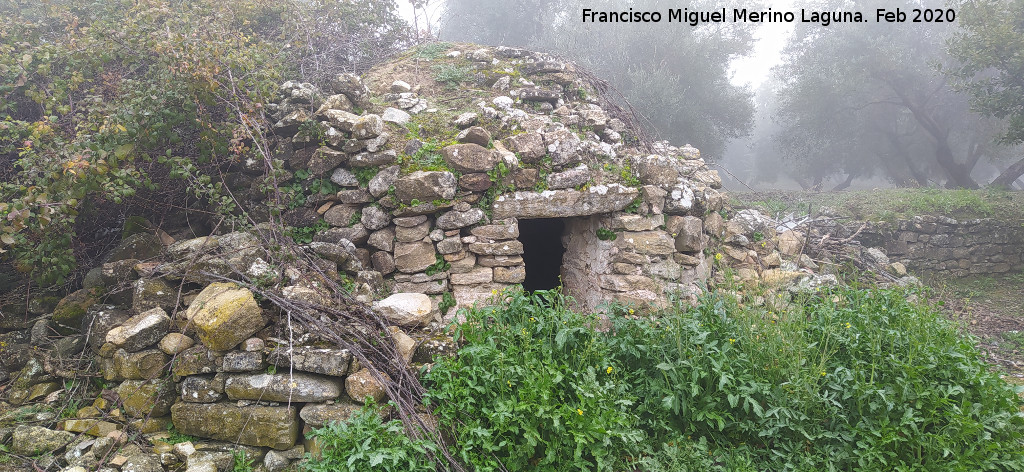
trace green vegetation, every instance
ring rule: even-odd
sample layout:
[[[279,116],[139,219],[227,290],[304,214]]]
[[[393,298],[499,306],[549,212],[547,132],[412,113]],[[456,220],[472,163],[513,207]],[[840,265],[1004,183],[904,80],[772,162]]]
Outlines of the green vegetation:
[[[428,276],[432,275],[449,270],[451,266],[440,254],[436,254],[436,262],[427,268],[425,272]]]
[[[596,332],[597,316],[572,313],[559,293],[509,293],[506,305],[470,312],[456,335],[466,342],[458,358],[440,359],[429,374],[429,405],[455,441],[454,452],[466,464],[478,470],[624,470],[631,467],[654,470],[1014,470],[1023,466],[1024,419],[1016,414],[1022,400],[982,362],[971,341],[933,308],[908,301],[909,293],[889,290],[838,289],[814,294],[785,312],[740,307],[733,298],[708,295],[692,309],[681,304],[643,318],[627,317],[627,308],[612,308],[612,330]]]
[[[618,238],[614,231],[604,228],[598,228],[596,231],[597,238],[603,241],[613,241]]]
[[[76,254],[76,221],[102,218],[121,211],[120,206],[185,196],[185,192],[244,222],[244,216],[216,176],[230,164],[253,158],[264,160],[260,150],[269,148],[261,130],[269,129],[272,119],[264,113],[284,78],[295,78],[323,86],[341,70],[364,70],[405,42],[407,28],[392,0],[320,1],[315,2],[246,0],[223,2],[204,0],[186,2],[106,0],[87,4],[62,0],[50,2],[16,2],[0,18],[0,156],[11,163],[0,186],[0,252],[20,270],[42,285],[65,282],[79,257],[94,258],[96,254]]]
[[[383,472],[387,471],[416,472],[432,472],[437,470],[426,454],[436,452],[436,446],[430,442],[410,439],[406,434],[400,421],[394,420],[385,423],[371,401],[345,422],[332,422],[313,430],[309,436],[320,444],[321,455],[317,456],[306,454],[307,461],[300,464],[299,469],[305,472]]]
[[[237,450],[232,452],[232,456],[233,464],[231,472],[253,472],[254,468],[254,460],[248,457],[247,453],[243,450]]]
[[[926,188],[922,189],[894,189],[822,193],[794,192],[731,193],[732,204],[738,208],[757,208],[773,216],[784,215],[791,212],[799,216],[807,215],[808,209],[816,214],[826,208],[843,215],[862,220],[887,221],[910,218],[919,215],[938,215],[961,219],[998,217],[1004,220],[1024,220],[1024,194],[990,189],[978,190],[951,190]]]
[[[454,89],[464,82],[468,81],[472,76],[472,71],[469,67],[464,67],[452,64],[438,64],[432,67],[434,80],[445,85],[448,89]]]
[[[167,429],[169,435],[164,441],[169,444],[174,444],[186,442],[193,442],[198,441],[196,437],[181,433],[175,428],[173,424],[170,424]]]
[[[296,244],[307,244],[311,242],[314,235],[319,232],[326,230],[329,226],[325,220],[319,219],[314,225],[299,227],[290,227],[286,228],[285,235],[291,238]]]
[[[452,48],[453,44],[446,42],[433,42],[418,46],[414,50],[415,52],[414,57],[424,59],[431,59],[429,60],[440,58],[445,53]]]

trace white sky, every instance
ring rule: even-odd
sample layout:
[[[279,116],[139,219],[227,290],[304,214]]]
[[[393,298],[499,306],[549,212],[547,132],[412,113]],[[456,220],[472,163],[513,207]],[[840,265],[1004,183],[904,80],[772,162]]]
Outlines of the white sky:
[[[756,89],[768,76],[772,67],[779,64],[782,59],[782,51],[793,31],[795,23],[763,23],[754,34],[757,40],[751,55],[734,60],[731,66],[731,82],[736,85],[748,85]],[[776,0],[765,3],[775,11],[784,11],[792,9],[794,0]]]
[[[734,60],[731,69],[731,82],[737,85],[748,85],[755,88],[763,82],[768,76],[772,67],[781,63],[781,54],[787,40],[792,33],[794,25],[790,23],[765,23],[760,26],[755,34],[757,41],[750,56],[742,57]],[[792,9],[795,0],[763,0],[765,7],[770,7],[777,12]],[[429,0],[427,10],[431,21],[436,22],[442,8],[444,0]],[[399,12],[411,25],[413,17],[413,9],[410,0],[398,0]]]

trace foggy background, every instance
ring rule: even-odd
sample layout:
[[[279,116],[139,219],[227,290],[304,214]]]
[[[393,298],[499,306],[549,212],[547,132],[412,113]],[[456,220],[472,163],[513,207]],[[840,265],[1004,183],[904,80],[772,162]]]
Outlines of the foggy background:
[[[399,4],[402,15],[417,26],[421,36],[442,40],[525,47],[559,54],[594,71],[621,92],[648,120],[656,135],[675,144],[693,144],[721,175],[729,190],[770,189],[833,190],[882,187],[941,187],[974,188],[986,185],[1024,157],[1021,146],[1007,136],[1007,121],[976,112],[967,80],[952,73],[962,68],[965,51],[956,52],[950,40],[960,34],[965,12],[960,5],[939,1],[812,1],[738,2],[634,0],[415,0]],[[875,8],[910,12],[913,8],[952,9],[960,17],[951,23],[875,23]],[[662,23],[581,23],[582,8],[601,11],[656,10],[663,13]],[[667,9],[684,7],[693,10],[717,10],[725,6],[729,22],[694,26],[667,22]],[[796,12],[795,23],[731,23],[732,8]],[[819,11],[861,11],[865,23],[800,23],[800,8]],[[1021,0],[987,1],[999,8],[1017,8]],[[1012,188],[1022,188],[1022,181],[1014,177]]]

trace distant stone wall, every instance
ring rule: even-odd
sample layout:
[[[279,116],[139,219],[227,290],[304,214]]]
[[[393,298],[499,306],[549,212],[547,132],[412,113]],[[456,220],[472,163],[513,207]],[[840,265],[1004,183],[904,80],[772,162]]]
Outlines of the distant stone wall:
[[[1017,221],[1007,221],[991,218],[985,219],[957,220],[942,216],[918,216],[908,220],[903,220],[892,223],[873,223],[857,238],[866,246],[878,246],[884,248],[892,261],[901,260],[911,271],[939,273],[960,277],[977,274],[1000,274],[1024,271],[1024,223]]]

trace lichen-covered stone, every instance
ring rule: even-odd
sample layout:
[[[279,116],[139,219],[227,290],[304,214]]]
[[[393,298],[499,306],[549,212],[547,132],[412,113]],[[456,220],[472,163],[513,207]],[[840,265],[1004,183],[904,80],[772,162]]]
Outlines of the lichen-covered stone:
[[[513,284],[519,284],[524,282],[526,274],[525,266],[519,265],[520,266],[504,267],[495,267],[493,270],[493,281],[495,282]]]
[[[177,394],[174,382],[167,379],[155,379],[151,380],[125,380],[116,390],[122,402],[125,413],[134,418],[153,417],[161,417],[166,415],[170,412],[170,408],[176,400]]]
[[[114,305],[94,305],[89,309],[84,321],[82,331],[87,337],[87,344],[96,351],[102,346],[106,339],[106,334],[112,329],[120,325],[131,317],[131,313]]]
[[[118,349],[113,356],[113,360],[116,371],[122,378],[139,380],[152,379],[159,377],[166,371],[171,357],[156,349],[152,349],[136,352],[129,352],[123,349]]]
[[[164,247],[159,237],[154,234],[148,233],[137,233],[126,238],[120,243],[104,258],[104,262],[111,262],[128,259],[147,260],[157,257],[163,252]]]
[[[70,294],[61,299],[53,311],[52,321],[55,323],[60,331],[65,334],[76,332],[80,329],[88,311],[98,300],[91,290],[81,289]]]
[[[517,240],[510,240],[491,243],[475,242],[469,244],[469,251],[476,254],[491,256],[507,256],[523,254],[523,246],[521,242]]]
[[[308,171],[315,176],[319,176],[332,171],[347,160],[348,156],[346,153],[332,149],[328,147],[320,147],[312,156],[307,166]]]
[[[675,247],[677,251],[684,253],[694,253],[702,251],[704,247],[703,223],[701,219],[693,216],[682,217],[679,225],[675,228]]]
[[[372,304],[376,309],[392,323],[401,326],[411,326],[424,325],[432,319],[432,304],[429,297],[421,293],[397,293]]]
[[[36,456],[40,454],[55,451],[67,445],[74,439],[75,435],[69,432],[63,431],[56,431],[38,426],[20,425],[15,428],[12,435],[11,452],[26,456]]]
[[[442,149],[442,153],[445,161],[453,170],[465,173],[473,173],[486,172],[492,169],[497,165],[499,158],[495,152],[477,144],[468,143],[470,144],[459,144],[448,146]]]
[[[143,278],[133,282],[132,311],[137,314],[145,312],[155,308],[160,308],[167,312],[173,312],[178,300],[178,291],[163,280],[158,278]]]
[[[180,396],[183,401],[193,403],[214,403],[224,398],[223,392],[224,388],[224,377],[221,375],[214,376],[210,375],[193,375],[185,378],[180,385]]]
[[[159,349],[166,354],[171,355],[177,354],[193,346],[195,342],[192,338],[180,333],[168,333],[159,341],[158,346]]]
[[[231,283],[213,283],[206,287],[195,299],[185,313],[186,318],[192,322],[202,343],[212,350],[219,351],[231,349],[264,327],[266,322],[262,309],[257,304],[251,291]]]
[[[375,231],[387,227],[391,222],[391,216],[378,206],[370,206],[363,209],[362,213],[361,222],[368,231]]]
[[[198,344],[181,352],[175,358],[172,367],[172,372],[176,378],[179,378],[192,375],[214,373],[223,363],[223,352],[212,351],[202,344]]]
[[[318,402],[332,400],[341,395],[342,387],[339,380],[320,376],[297,372],[290,374],[286,372],[273,374],[239,374],[228,376],[225,382],[224,392],[232,400],[255,400],[277,402]]]
[[[457,274],[452,274],[450,280],[453,285],[465,285],[489,283],[493,280],[493,272],[491,268],[485,267],[479,267],[465,273]]]
[[[551,173],[548,177],[548,188],[552,190],[574,188],[582,185],[586,183],[590,180],[591,176],[590,170],[584,163],[578,166],[561,172]]]
[[[491,134],[484,128],[477,126],[473,126],[463,130],[456,135],[456,140],[462,143],[476,144],[485,147],[491,142]]]
[[[422,272],[436,262],[435,250],[432,243],[422,242],[404,243],[397,243],[395,249],[394,256],[396,269],[401,272],[406,273],[411,273]]]
[[[250,372],[259,371],[264,368],[263,355],[261,352],[246,351],[230,351],[224,355],[222,366],[222,372]]]
[[[284,407],[251,406],[241,407],[234,404],[220,403],[205,404],[180,402],[174,405],[171,412],[174,426],[181,433],[243,444],[251,446],[268,447],[280,450],[289,449],[294,445],[299,433],[296,406]]]
[[[483,220],[486,216],[483,210],[479,208],[471,208],[465,211],[451,210],[439,216],[436,221],[437,228],[444,230],[454,230],[473,225]]]
[[[453,173],[442,171],[417,171],[397,179],[394,184],[396,197],[404,203],[411,203],[415,201],[426,203],[439,199],[448,200],[454,197],[457,187],[457,181]]]
[[[131,352],[140,350],[158,342],[167,334],[171,320],[164,310],[159,307],[155,307],[130,318],[121,325],[110,330],[105,337],[107,342]]]
[[[669,255],[675,252],[675,242],[670,235],[663,231],[644,231],[642,232],[623,232],[622,235],[616,242],[620,247],[627,247],[640,254],[657,255]]]
[[[299,413],[300,418],[309,426],[316,428],[321,427],[330,422],[345,422],[354,414],[362,408],[362,405],[349,402],[340,402],[332,404],[308,404],[301,409]]]
[[[301,371],[338,377],[344,377],[348,372],[352,356],[347,349],[320,348],[305,346],[297,346],[290,349],[285,346],[279,346],[270,353],[267,361],[286,371],[290,368]]]
[[[372,398],[375,403],[379,403],[386,397],[386,393],[382,385],[373,376],[368,369],[363,369],[348,376],[345,380],[345,388],[346,392],[351,399],[358,403],[365,403],[367,398]]]
[[[525,218],[553,218],[583,216],[620,211],[630,204],[640,193],[637,189],[616,184],[595,185],[584,191],[568,190],[550,190],[537,193],[520,191],[498,197],[493,205],[494,218],[500,219],[512,217]]]

